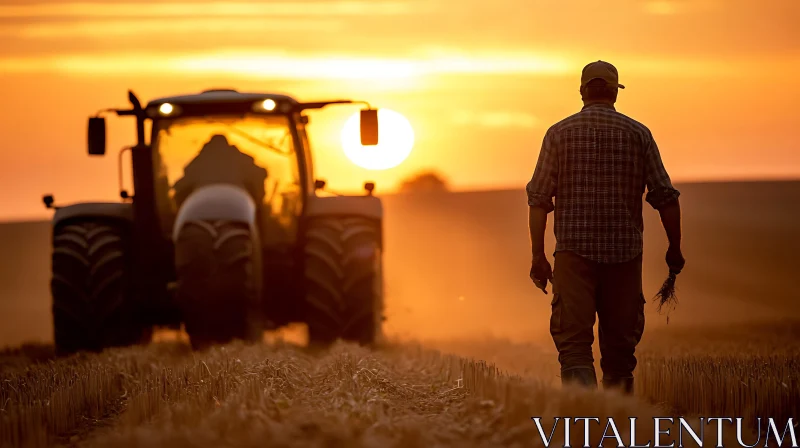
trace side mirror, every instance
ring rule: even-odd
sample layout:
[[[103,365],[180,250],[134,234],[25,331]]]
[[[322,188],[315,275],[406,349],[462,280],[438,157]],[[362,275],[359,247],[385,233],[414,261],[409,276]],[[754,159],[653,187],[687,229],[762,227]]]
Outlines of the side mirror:
[[[88,155],[104,155],[106,151],[106,130],[105,119],[102,117],[90,117],[88,125]]]
[[[360,111],[360,133],[361,145],[366,146],[373,146],[377,145],[379,141],[378,126],[378,109],[366,109]]]
[[[54,199],[53,195],[46,195],[42,197],[44,205],[48,209],[54,208],[53,207]]]
[[[368,195],[372,196],[375,188],[375,183],[373,182],[366,182],[364,185],[364,189],[366,190]]]

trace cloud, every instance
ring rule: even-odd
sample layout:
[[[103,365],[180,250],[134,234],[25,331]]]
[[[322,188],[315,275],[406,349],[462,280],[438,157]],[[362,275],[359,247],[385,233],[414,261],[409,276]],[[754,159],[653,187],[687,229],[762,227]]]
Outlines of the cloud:
[[[227,76],[250,79],[349,80],[407,80],[444,75],[460,75],[577,76],[586,58],[569,59],[530,53],[504,53],[500,50],[492,52],[453,56],[442,55],[428,57],[400,55],[393,57],[380,53],[307,53],[282,50],[261,50],[234,48],[193,52],[195,53],[147,51],[120,53],[94,53],[56,54],[0,57],[0,71],[6,74],[23,73],[50,73],[85,76],[114,76],[149,75],[170,77],[199,76]],[[755,61],[745,58],[733,61],[702,58],[689,59],[654,55],[648,58],[630,56],[613,59],[624,76],[653,76],[680,79],[708,78],[713,76],[747,78],[754,63],[758,62],[760,70],[766,73],[782,73],[800,70],[800,59],[788,58],[766,61]]]
[[[29,24],[17,26],[6,26],[0,29],[0,35],[27,38],[46,39],[72,37],[83,37],[98,38],[116,36],[194,34],[200,32],[206,34],[232,32],[247,33],[270,33],[290,31],[333,32],[344,30],[344,23],[340,20],[316,18],[301,19],[237,18],[232,19],[196,18],[172,19],[163,18],[161,19],[134,19],[95,21],[80,20],[76,21]]]
[[[256,79],[275,78],[318,79],[402,79],[430,75],[465,74],[558,74],[569,73],[570,65],[562,61],[530,55],[523,57],[509,55],[505,57],[476,55],[471,57],[447,58],[390,58],[365,55],[303,54],[278,51],[219,50],[212,52],[190,54],[180,53],[170,54],[149,52],[120,54],[91,54],[57,55],[0,58],[0,70],[7,73],[34,73],[51,72],[76,75],[97,76],[142,74],[186,76],[191,75],[209,75],[236,76]]]
[[[361,16],[417,14],[426,10],[426,3],[417,1],[354,1],[324,1],[302,2],[283,1],[273,2],[207,2],[179,3],[175,2],[151,3],[39,3],[24,5],[0,5],[0,18],[73,18],[142,17],[235,17],[274,16]]]
[[[525,112],[513,111],[487,111],[477,112],[465,110],[459,110],[451,117],[451,121],[454,125],[466,127],[475,126],[480,126],[490,128],[535,128],[540,122],[538,118],[531,114]]]
[[[676,14],[681,11],[680,5],[673,1],[663,0],[659,0],[655,1],[648,1],[644,3],[644,8],[646,13],[657,15],[672,15]]]
[[[718,0],[694,0],[690,1],[684,0],[649,0],[642,3],[642,6],[645,13],[656,15],[668,16],[691,13],[706,12],[718,9],[724,4]]]

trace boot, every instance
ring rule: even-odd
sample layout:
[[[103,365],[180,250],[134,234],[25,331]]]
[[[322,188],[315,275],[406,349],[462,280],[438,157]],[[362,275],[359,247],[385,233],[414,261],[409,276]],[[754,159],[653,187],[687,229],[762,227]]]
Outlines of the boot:
[[[603,381],[603,386],[604,390],[620,390],[623,394],[628,395],[632,395],[634,388],[634,377],[623,378],[619,378],[609,377],[604,376]]]
[[[561,375],[562,381],[562,385],[569,385],[574,384],[595,389],[597,388],[597,381],[595,372],[593,367],[580,367],[578,368],[574,368],[562,371]]]

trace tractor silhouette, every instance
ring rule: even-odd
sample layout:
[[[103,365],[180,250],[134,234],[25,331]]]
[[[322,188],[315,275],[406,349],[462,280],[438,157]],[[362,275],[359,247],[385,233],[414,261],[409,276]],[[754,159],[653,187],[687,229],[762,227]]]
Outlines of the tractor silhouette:
[[[156,325],[178,328],[182,323],[195,349],[233,340],[260,341],[265,330],[300,321],[307,324],[310,344],[328,345],[339,338],[368,345],[380,340],[383,317],[382,203],[372,195],[374,184],[366,183],[364,196],[324,195],[324,181],[315,179],[306,129],[309,119],[304,112],[334,104],[352,104],[350,100],[303,103],[285,95],[236,92],[232,90],[210,90],[197,94],[156,99],[143,108],[137,97],[129,91],[130,109],[103,111],[136,118],[137,144],[127,149],[131,154],[134,192],[122,190],[122,151],[119,160],[121,202],[111,203],[86,202],[54,207],[52,195],[44,198],[47,208],[54,208],[51,292],[55,345],[59,355],[148,342]],[[106,120],[99,115],[88,120],[88,154],[98,156],[106,154]],[[363,146],[378,144],[377,109],[361,109],[361,137]]]

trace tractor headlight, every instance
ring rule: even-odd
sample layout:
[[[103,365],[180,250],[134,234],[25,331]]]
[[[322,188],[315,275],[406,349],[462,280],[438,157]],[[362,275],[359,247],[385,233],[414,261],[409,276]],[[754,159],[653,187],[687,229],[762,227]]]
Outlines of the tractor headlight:
[[[159,106],[158,111],[161,116],[169,116],[175,113],[177,108],[170,103],[164,103]]]
[[[276,101],[268,98],[261,101],[257,101],[257,102],[253,104],[253,110],[257,112],[273,112],[277,109],[278,105]]]

